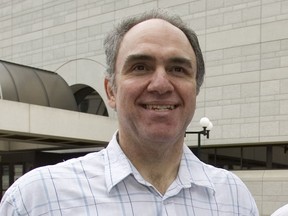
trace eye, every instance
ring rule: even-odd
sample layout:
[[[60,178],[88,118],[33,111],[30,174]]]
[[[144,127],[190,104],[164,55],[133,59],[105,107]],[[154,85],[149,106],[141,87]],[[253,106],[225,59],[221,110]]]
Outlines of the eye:
[[[134,71],[142,71],[146,69],[144,65],[135,65],[133,68]]]
[[[172,71],[177,72],[185,72],[184,68],[176,66],[172,68]]]
[[[177,75],[182,74],[186,74],[186,69],[184,67],[178,66],[174,66],[172,67],[171,67],[169,71],[172,73],[179,74]]]
[[[140,63],[142,64],[135,64],[132,68],[132,72],[139,73],[137,74],[142,73],[147,73],[149,70],[149,68],[147,64],[146,64]]]

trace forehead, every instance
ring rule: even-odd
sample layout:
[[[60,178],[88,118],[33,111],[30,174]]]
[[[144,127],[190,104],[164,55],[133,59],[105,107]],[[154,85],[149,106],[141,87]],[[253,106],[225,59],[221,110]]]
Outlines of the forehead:
[[[122,71],[128,63],[129,56],[142,55],[150,56],[156,59],[160,62],[167,62],[168,59],[175,58],[187,59],[191,62],[193,66],[193,70],[197,71],[196,56],[194,51],[188,39],[184,33],[180,29],[166,21],[159,19],[151,19],[140,23],[136,25],[129,30],[124,37],[120,46],[116,57],[115,68],[115,73]]]
[[[166,21],[161,19],[149,19],[151,20],[144,21],[136,25],[129,30],[124,37],[118,51],[116,59],[116,63],[115,68],[120,69],[126,61],[128,56],[133,55],[156,55],[162,59],[169,58],[182,57],[190,60],[195,62],[196,57],[193,49],[188,39],[184,33],[180,29]]]
[[[195,60],[195,54],[193,49],[188,39],[184,33],[180,29],[166,21],[161,19],[149,19],[151,20],[144,21],[136,25],[129,30],[124,37],[118,51],[118,55],[116,60],[116,64],[119,63],[119,59],[123,58],[127,55],[132,54],[138,54],[142,52],[154,53],[154,55],[156,51],[157,53],[162,52],[162,54],[181,55],[188,57]]]
[[[139,23],[131,28],[125,35],[123,39],[122,43],[125,42],[125,38],[127,40],[135,39],[136,38],[141,39],[145,36],[147,38],[150,34],[151,38],[155,39],[161,37],[161,36],[165,36],[166,37],[161,39],[163,39],[167,38],[172,39],[174,36],[174,40],[176,39],[180,41],[184,41],[190,44],[190,43],[184,32],[177,27],[166,21],[161,19],[156,18],[154,19],[150,19]]]

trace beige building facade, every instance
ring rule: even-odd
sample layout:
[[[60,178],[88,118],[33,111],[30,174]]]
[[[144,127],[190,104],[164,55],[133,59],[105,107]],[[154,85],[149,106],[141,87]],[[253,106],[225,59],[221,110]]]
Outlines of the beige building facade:
[[[197,100],[197,108],[194,118],[188,130],[198,130],[200,117],[207,116],[214,124],[209,139],[202,138],[203,161],[222,163],[222,167],[231,169],[244,180],[255,198],[261,215],[269,215],[279,207],[288,203],[288,152],[288,84],[288,0],[124,0],[0,0],[0,60],[57,73],[63,78],[74,94],[86,89],[93,89],[98,99],[102,99],[107,110],[106,115],[97,115],[16,101],[5,100],[4,89],[0,89],[0,118],[0,155],[12,152],[23,152],[29,150],[46,150],[58,148],[104,147],[117,128],[116,113],[107,106],[103,83],[105,68],[105,57],[103,47],[103,40],[107,32],[124,17],[137,14],[149,9],[162,8],[178,14],[198,34],[206,65],[206,78]],[[197,136],[186,135],[186,143],[192,148],[197,146]],[[87,97],[92,95],[87,93]]]

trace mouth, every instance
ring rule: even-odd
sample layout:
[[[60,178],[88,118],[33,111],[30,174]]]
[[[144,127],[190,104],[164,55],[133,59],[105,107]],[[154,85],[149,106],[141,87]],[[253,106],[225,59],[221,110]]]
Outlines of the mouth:
[[[144,108],[148,110],[161,111],[167,111],[176,109],[178,107],[175,105],[155,105],[148,104],[144,105]]]

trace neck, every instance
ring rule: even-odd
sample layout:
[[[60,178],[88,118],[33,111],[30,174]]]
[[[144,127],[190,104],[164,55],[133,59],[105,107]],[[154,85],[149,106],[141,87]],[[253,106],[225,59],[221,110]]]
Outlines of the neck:
[[[179,143],[171,145],[147,144],[137,144],[128,141],[120,137],[119,143],[123,151],[145,180],[150,183],[162,194],[164,194],[168,188],[170,186],[177,176],[180,163],[182,155],[183,147],[183,141]],[[154,147],[157,146],[157,148]]]

